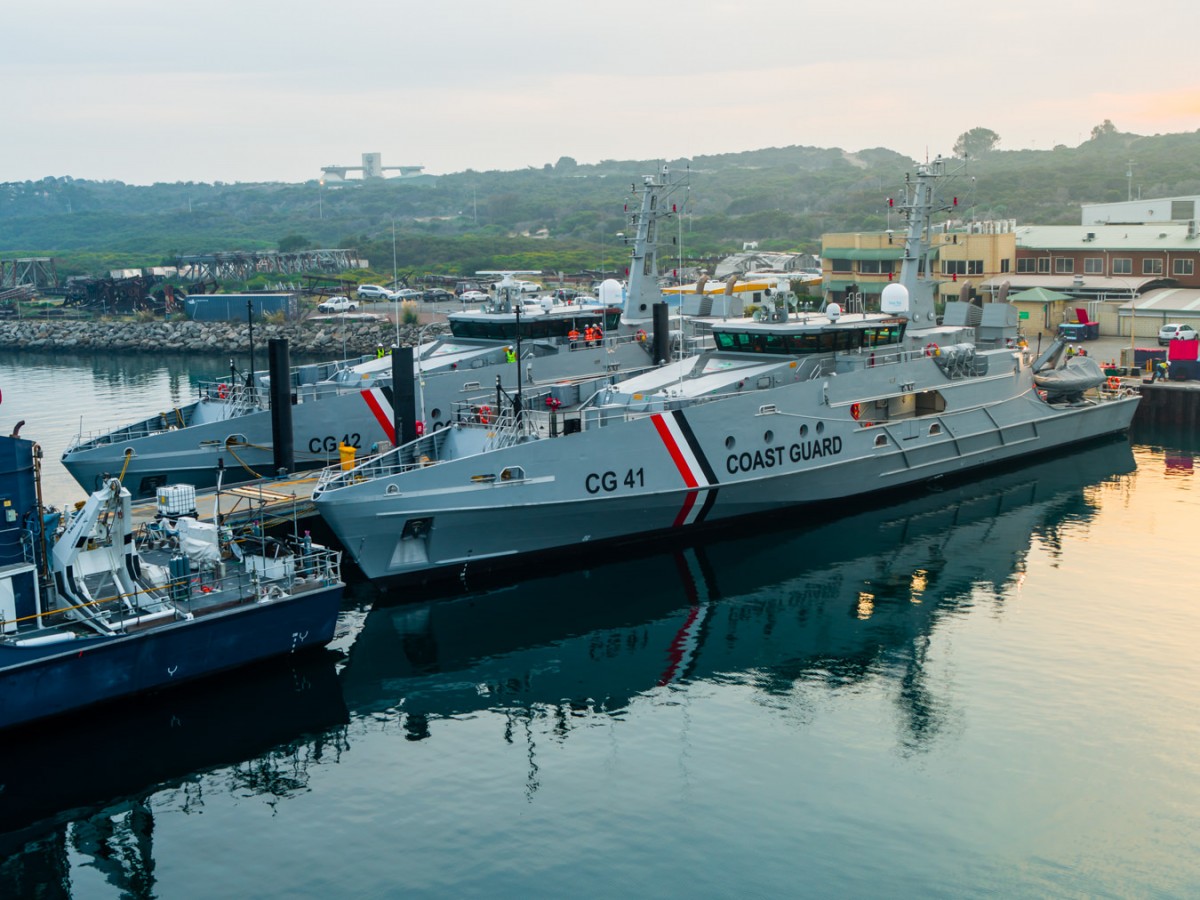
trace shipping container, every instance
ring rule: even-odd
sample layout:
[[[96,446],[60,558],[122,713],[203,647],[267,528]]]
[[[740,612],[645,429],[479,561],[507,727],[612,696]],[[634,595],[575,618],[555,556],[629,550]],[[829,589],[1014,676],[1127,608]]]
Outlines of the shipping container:
[[[199,321],[247,321],[247,303],[250,304],[250,313],[255,321],[261,321],[265,315],[275,314],[282,311],[288,319],[295,319],[299,310],[296,294],[284,293],[255,293],[251,294],[231,294],[191,295],[186,298],[185,307],[189,318]]]

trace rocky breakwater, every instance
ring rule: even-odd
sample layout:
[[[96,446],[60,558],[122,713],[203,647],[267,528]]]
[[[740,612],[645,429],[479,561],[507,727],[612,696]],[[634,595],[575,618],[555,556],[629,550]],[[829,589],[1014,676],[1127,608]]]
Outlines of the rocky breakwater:
[[[250,330],[246,323],[178,321],[152,321],[23,319],[0,322],[0,350],[16,350],[91,353],[101,352],[215,354],[248,353],[250,349]],[[290,354],[329,357],[352,356],[371,353],[379,346],[390,347],[396,340],[396,325],[385,320],[347,317],[343,320],[311,320],[280,325],[255,323],[253,334],[255,349],[266,348],[268,341],[282,338],[288,340]],[[405,347],[416,343],[420,328],[414,325],[401,325],[400,344]],[[444,329],[435,326],[427,331],[426,338]]]

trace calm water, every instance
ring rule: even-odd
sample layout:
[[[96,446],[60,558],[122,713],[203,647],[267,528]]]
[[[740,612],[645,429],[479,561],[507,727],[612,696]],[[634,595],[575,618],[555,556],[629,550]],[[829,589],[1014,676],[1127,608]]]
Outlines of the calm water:
[[[1098,446],[888,505],[848,509],[835,520],[807,512],[744,536],[604,561],[589,554],[589,570],[528,580],[505,589],[404,603],[354,584],[333,652],[255,670],[0,741],[0,896],[148,897],[633,896],[1179,897],[1200,893],[1200,734],[1196,526],[1200,512],[1194,467],[1200,443],[1161,433]],[[26,418],[23,434],[44,443],[50,499],[82,498],[53,461],[83,418],[109,425],[188,397],[191,379],[222,374],[227,363],[90,361],[82,365],[0,357],[1,428]]]

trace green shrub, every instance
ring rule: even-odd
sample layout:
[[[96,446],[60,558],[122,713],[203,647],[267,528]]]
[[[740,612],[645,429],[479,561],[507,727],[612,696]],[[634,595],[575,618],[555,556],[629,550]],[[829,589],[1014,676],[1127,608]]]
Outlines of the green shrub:
[[[401,305],[400,316],[402,324],[409,325],[415,325],[419,323],[418,304],[414,301],[404,301]]]

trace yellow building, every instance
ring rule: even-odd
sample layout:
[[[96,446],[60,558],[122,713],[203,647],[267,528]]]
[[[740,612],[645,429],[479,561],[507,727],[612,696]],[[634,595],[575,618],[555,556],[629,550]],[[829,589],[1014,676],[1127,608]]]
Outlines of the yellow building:
[[[824,282],[829,297],[855,312],[862,308],[877,310],[879,294],[888,283],[898,279],[905,241],[901,232],[880,233],[835,233],[823,235],[821,257]],[[930,258],[935,274],[940,280],[937,292],[939,303],[960,298],[965,283],[976,289],[985,279],[1000,279],[1015,269],[1016,236],[1006,223],[980,223],[961,230],[938,233],[932,237]]]

